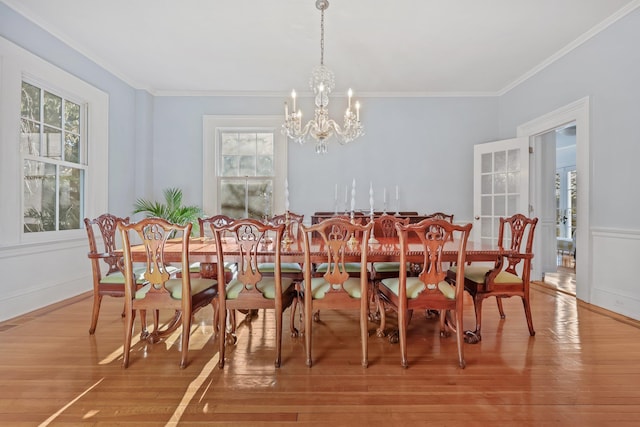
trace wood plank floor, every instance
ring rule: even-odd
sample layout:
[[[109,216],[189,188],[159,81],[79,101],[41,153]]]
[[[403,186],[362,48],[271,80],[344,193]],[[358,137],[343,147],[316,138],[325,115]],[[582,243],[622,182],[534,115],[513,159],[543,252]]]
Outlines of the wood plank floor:
[[[529,337],[520,299],[505,300],[506,319],[501,322],[492,299],[484,307],[483,341],[476,345],[465,345],[466,369],[458,369],[455,340],[438,336],[437,321],[416,314],[409,328],[409,369],[401,369],[398,346],[374,335],[370,337],[370,367],[360,367],[357,319],[355,313],[322,311],[320,323],[315,324],[315,364],[311,369],[305,365],[303,339],[284,336],[282,368],[273,368],[273,317],[262,310],[252,323],[239,326],[238,344],[230,349],[224,371],[217,368],[218,355],[216,342],[212,335],[210,307],[197,313],[190,348],[190,366],[180,371],[177,336],[156,345],[135,343],[128,370],[121,369],[123,329],[121,299],[105,298],[95,337],[88,334],[91,300],[85,295],[0,324],[0,426],[116,425],[325,426],[488,425],[637,426],[640,421],[640,329],[637,322],[599,310],[565,294],[535,284],[532,294],[536,337]],[[471,305],[465,315],[468,328],[473,324]]]

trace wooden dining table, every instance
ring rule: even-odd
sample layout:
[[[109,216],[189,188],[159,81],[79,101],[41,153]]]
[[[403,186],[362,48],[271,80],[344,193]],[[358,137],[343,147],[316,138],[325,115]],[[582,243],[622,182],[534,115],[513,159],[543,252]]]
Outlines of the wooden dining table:
[[[378,238],[377,242],[368,244],[367,262],[398,262],[400,257],[400,250],[398,238]],[[217,263],[217,246],[211,237],[195,237],[190,239],[189,246],[189,256],[190,262]],[[466,248],[466,262],[492,262],[510,253],[509,250],[468,240]],[[302,242],[297,242],[289,246],[283,245],[281,252],[281,262],[304,262],[304,250]],[[181,245],[178,240],[166,242],[164,254],[166,262],[181,262]],[[459,241],[453,240],[446,243],[443,253],[443,261],[457,262]],[[312,262],[323,262],[326,257],[322,243],[314,238],[310,246]],[[410,242],[409,247],[408,261],[418,263],[423,261],[422,244]],[[236,245],[228,240],[223,242],[223,248],[226,260],[231,261],[241,253]],[[263,256],[265,260],[273,260],[274,251],[272,244],[266,244],[258,248],[258,255]],[[146,254],[143,247],[132,247],[132,262],[146,262]],[[345,261],[360,260],[360,242],[345,254]]]

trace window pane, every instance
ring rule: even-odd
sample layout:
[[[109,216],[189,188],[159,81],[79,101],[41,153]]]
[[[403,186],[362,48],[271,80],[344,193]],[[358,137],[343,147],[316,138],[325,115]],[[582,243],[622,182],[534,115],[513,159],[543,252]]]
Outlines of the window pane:
[[[273,156],[257,156],[257,168],[256,175],[261,176],[266,176],[273,175]]]
[[[20,149],[23,154],[36,155],[36,156],[40,154],[40,128],[39,124],[29,120],[22,119],[21,124],[20,145]]]
[[[82,216],[81,207],[81,187],[83,171],[77,168],[61,167],[60,172],[59,203],[60,208],[59,213],[59,230],[80,229],[80,221]]]
[[[43,152],[40,154],[44,157],[62,160],[62,146],[61,141],[62,135],[60,130],[58,129],[47,126],[45,126],[43,135],[44,141]]]
[[[238,144],[236,148],[236,153],[241,155],[256,156],[256,144],[257,138],[255,133],[240,133],[238,140]]]
[[[24,232],[30,232],[51,231],[55,231],[56,215],[56,169],[55,165],[35,161],[25,160],[24,167]]]
[[[69,162],[80,163],[79,150],[80,152],[80,140],[79,135],[69,133],[65,133],[65,151],[64,156],[65,160]]]
[[[238,156],[222,156],[222,160],[221,175],[224,176],[239,176],[238,167]]]
[[[234,179],[222,179],[220,183],[221,213],[234,218],[241,218],[245,217],[245,212],[248,212],[248,217],[258,219],[262,219],[265,213],[271,211],[271,206],[265,206],[265,202],[271,204],[272,179],[258,180]],[[245,204],[248,205],[245,211]]]
[[[257,155],[273,156],[273,133],[257,133]]]
[[[44,123],[55,127],[62,128],[62,98],[45,91],[44,96]]]
[[[227,132],[223,132],[221,135],[221,152],[223,155],[232,154],[236,154],[236,148],[238,144],[238,134],[235,132],[231,133]]]
[[[239,161],[239,176],[256,176],[256,160],[255,156],[240,156]]]
[[[489,195],[490,196],[482,196],[481,199],[481,215],[484,216],[491,216],[493,211],[492,210],[492,200],[493,196]]]
[[[220,187],[221,213],[229,216],[233,218],[240,218],[244,217],[245,209],[245,180],[236,180],[222,179],[220,183]]]
[[[27,118],[36,121],[40,121],[40,89],[36,87],[25,82],[22,82],[21,105],[21,113],[22,117]]]
[[[72,133],[79,134],[80,130],[80,106],[77,104],[69,101],[65,101],[65,130]]]

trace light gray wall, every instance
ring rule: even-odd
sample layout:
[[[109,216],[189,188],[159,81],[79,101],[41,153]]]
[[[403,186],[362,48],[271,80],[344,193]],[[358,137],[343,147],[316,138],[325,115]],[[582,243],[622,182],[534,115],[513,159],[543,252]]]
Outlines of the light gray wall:
[[[109,94],[109,113],[110,117],[109,132],[109,209],[112,213],[120,215],[129,215],[136,196],[135,173],[137,166],[132,149],[136,144],[136,134],[138,130],[139,118],[145,116],[144,107],[149,109],[150,105],[142,105],[142,109],[136,108],[137,91],[112,74],[18,14],[4,4],[0,2],[0,35],[16,44],[64,70],[82,79]]]
[[[640,50],[637,43],[640,39],[640,8],[631,13],[512,90],[500,98],[500,138],[514,137],[517,126],[585,97],[590,96],[590,148],[591,170],[590,182],[591,226],[638,230],[638,213],[640,209],[640,193],[636,184],[640,179],[640,170],[637,165],[640,154]]]
[[[288,173],[291,210],[309,215],[315,211],[334,209],[334,185],[339,184],[339,193],[343,199],[344,187],[356,179],[356,209],[369,209],[369,186],[372,181],[376,196],[375,209],[382,209],[382,191],[386,185],[390,202],[389,209],[395,208],[395,185],[399,186],[401,210],[415,210],[421,212],[444,211],[453,213],[461,220],[470,220],[472,216],[472,188],[473,144],[497,139],[497,97],[462,97],[458,98],[363,98],[361,115],[366,135],[343,147],[334,141],[330,143],[329,152],[323,156],[315,154],[312,143],[304,146],[289,142]],[[276,115],[281,113],[285,94],[282,98],[254,97],[156,97],[154,105],[154,190],[156,194],[169,185],[184,188],[185,198],[190,203],[201,203],[202,185],[202,115]],[[302,108],[311,115],[311,100],[301,100]]]

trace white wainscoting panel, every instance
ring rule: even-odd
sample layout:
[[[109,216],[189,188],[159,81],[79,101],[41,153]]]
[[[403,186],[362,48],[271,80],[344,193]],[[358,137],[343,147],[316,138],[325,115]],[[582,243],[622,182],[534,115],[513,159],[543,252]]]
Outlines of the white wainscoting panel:
[[[640,282],[638,278],[638,265],[640,265],[640,230],[600,229],[592,229],[593,262],[592,271],[592,289],[591,300],[592,304],[640,321]],[[577,252],[577,262],[580,262],[580,254]]]
[[[83,293],[92,290],[92,277],[90,261],[87,257],[89,249],[86,239],[53,243],[33,244],[0,248],[0,269],[3,273],[3,278],[0,282],[0,321],[6,320]],[[91,313],[87,313],[87,329],[89,325]]]

